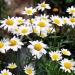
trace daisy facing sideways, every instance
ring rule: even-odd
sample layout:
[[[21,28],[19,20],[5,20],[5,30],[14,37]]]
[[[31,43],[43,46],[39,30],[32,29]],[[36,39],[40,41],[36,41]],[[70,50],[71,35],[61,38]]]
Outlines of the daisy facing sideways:
[[[11,50],[16,51],[19,49],[21,49],[21,46],[24,44],[20,41],[21,40],[15,37],[14,37],[12,38],[7,42],[9,49],[13,49]]]
[[[75,15],[75,7],[73,6],[69,7],[68,7],[66,11],[67,12],[70,14]]]
[[[61,55],[60,51],[53,51],[49,52],[49,54],[52,60],[54,61],[58,61],[62,59],[62,55]]]
[[[10,73],[9,70],[4,69],[2,70],[1,71],[0,75],[12,75],[11,71]]]
[[[30,41],[30,43],[32,44],[28,45],[28,49],[29,47],[31,54],[32,52],[32,56],[36,56],[36,58],[40,59],[40,58],[43,54],[47,54],[46,53],[45,47],[46,49],[47,47],[48,46],[40,41],[36,40],[37,41]]]
[[[35,8],[42,11],[44,11],[45,9],[49,9],[52,8],[48,5],[50,4],[46,4],[45,2],[40,3],[42,4],[37,4],[39,5]]]
[[[28,75],[34,75],[35,73],[34,67],[30,64],[28,66],[27,64],[24,68],[24,72]]]
[[[28,9],[26,6],[24,11],[22,11],[22,14],[31,15],[33,15],[36,11],[37,10],[32,7],[29,7]]]
[[[75,62],[73,60],[63,59],[60,64],[62,66],[60,68],[64,70],[66,72],[72,73],[70,72],[73,70],[75,70]]]
[[[71,54],[71,52],[66,49],[61,49],[62,54],[65,55],[70,56]]]
[[[52,17],[50,17],[53,23],[59,26],[62,26],[63,22],[64,23],[61,17],[57,16],[53,16],[52,14]]]
[[[12,69],[14,69],[18,66],[14,63],[9,63],[7,67],[7,68]]]
[[[6,53],[8,50],[9,49],[6,42],[7,42],[7,39],[2,39],[4,40],[0,40],[0,52],[2,53]]]

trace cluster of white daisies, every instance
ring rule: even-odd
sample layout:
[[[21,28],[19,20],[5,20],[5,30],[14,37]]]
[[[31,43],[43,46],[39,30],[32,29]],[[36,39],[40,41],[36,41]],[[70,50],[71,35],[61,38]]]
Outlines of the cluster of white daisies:
[[[50,8],[49,4],[47,4],[44,2],[40,4],[37,4],[39,5],[35,8],[29,7],[28,9],[26,6],[24,11],[22,11],[22,14],[25,14],[29,16],[29,18],[30,19],[25,19],[21,17],[8,17],[8,18],[3,20],[1,23],[0,28],[4,28],[3,29],[8,31],[9,32],[14,33],[12,34],[17,36],[14,36],[14,37],[10,39],[6,39],[0,40],[0,51],[1,53],[5,53],[9,50],[12,49],[10,50],[17,51],[19,49],[21,49],[21,46],[24,45],[21,41],[22,40],[17,37],[20,36],[27,36],[31,33],[35,33],[39,36],[43,38],[47,36],[47,34],[52,33],[56,32],[55,31],[55,27],[54,29],[53,24],[57,25],[58,26],[63,26],[64,24],[71,25],[73,28],[75,24],[75,9],[72,5],[72,7],[67,9],[67,12],[70,14],[72,14],[72,16],[66,17],[60,17],[56,15],[53,15],[49,17],[50,16],[45,14],[37,16],[36,16],[33,18],[30,17],[31,16],[39,10],[43,11],[42,12],[46,9],[50,9],[51,7]],[[75,62],[73,60],[69,60],[65,58],[62,57],[62,55],[70,56],[71,55],[70,51],[69,51],[66,49],[62,49],[59,51],[53,51],[49,52],[49,55],[52,61],[57,61],[59,62],[61,67],[60,68],[64,70],[66,73],[66,71],[68,72],[75,71]],[[37,41],[29,41],[30,43],[27,48],[29,48],[32,55],[36,60],[36,58],[39,59],[43,56],[42,55],[47,53],[46,48],[48,48],[46,44],[45,44],[41,41],[35,40]],[[34,68],[32,64],[28,64],[30,65],[26,65],[24,68],[24,72],[29,75],[34,75],[35,73],[35,72]],[[5,69],[1,71],[0,75],[12,75],[12,73],[8,70]],[[14,63],[9,63],[11,64],[8,64],[7,68],[12,69],[18,68],[16,67],[18,66]]]

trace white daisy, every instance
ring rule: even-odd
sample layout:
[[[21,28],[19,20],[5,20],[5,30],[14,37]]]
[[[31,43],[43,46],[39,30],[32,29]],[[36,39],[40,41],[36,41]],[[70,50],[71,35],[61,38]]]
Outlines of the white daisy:
[[[12,17],[13,18],[8,17],[8,18],[4,20],[1,22],[2,24],[0,27],[4,27],[4,29],[8,29],[8,31],[10,31],[17,26],[17,24],[15,20],[14,19],[16,18]]]
[[[75,62],[73,60],[63,59],[60,64],[62,66],[60,68],[64,70],[65,72],[69,72],[70,74],[71,70],[75,70]]]
[[[49,22],[50,22],[49,15],[44,14],[44,15],[39,16],[35,16],[35,20],[43,20]]]
[[[1,70],[1,71],[0,75],[12,75],[12,73],[8,70],[5,69]]]
[[[25,20],[21,17],[15,17],[15,21],[17,22],[17,25],[23,24]]]
[[[18,40],[18,38],[14,36],[15,37],[11,38],[7,43],[10,50],[11,49],[14,51],[18,51],[16,50],[21,49],[21,47],[23,44],[20,40],[19,38]]]
[[[63,23],[66,24],[69,22],[69,18],[67,17],[62,17]]]
[[[69,17],[69,21],[70,22],[66,23],[74,28],[75,24],[75,17],[71,16],[73,17]]]
[[[25,26],[23,25],[19,27],[19,34],[23,36],[26,35],[30,34],[31,32],[31,30],[29,26]]]
[[[61,18],[58,16],[53,16],[52,14],[52,17],[50,17],[53,23],[59,26],[62,26],[63,22],[62,18]]]
[[[24,68],[24,72],[28,75],[35,75],[35,71],[33,66],[30,64],[28,66],[27,64]]]
[[[48,27],[52,25],[48,23],[50,22],[48,22],[43,20],[36,20],[35,23],[35,25],[40,27],[42,30],[44,28],[45,30],[47,26]]]
[[[0,41],[0,52],[2,53],[6,53],[8,50],[9,49],[6,43],[7,41],[7,39],[4,39]]]
[[[32,44],[28,45],[28,49],[29,47],[31,54],[32,52],[32,56],[36,56],[39,60],[40,58],[43,54],[46,54],[46,52],[45,48],[47,48],[47,45],[43,43],[42,42],[37,40],[38,41],[30,41],[30,43]]]
[[[44,11],[45,9],[49,9],[52,8],[48,5],[50,4],[47,4],[44,2],[40,4],[37,4],[39,5],[35,8],[42,11]]]
[[[68,12],[70,14],[75,15],[75,7],[73,6],[69,7],[68,7],[66,12]]]
[[[33,19],[26,19],[28,20],[24,23],[28,26],[30,26],[34,25],[35,19],[31,18]]]
[[[14,63],[9,63],[7,67],[7,68],[12,69],[14,69],[18,66]]]
[[[32,7],[27,8],[26,6],[24,11],[22,11],[22,14],[33,15],[36,11],[37,10]]]
[[[49,52],[49,54],[52,60],[54,61],[58,61],[62,59],[62,55],[61,55],[60,51],[53,51]]]
[[[61,49],[62,54],[69,56],[71,55],[71,52],[66,49]]]

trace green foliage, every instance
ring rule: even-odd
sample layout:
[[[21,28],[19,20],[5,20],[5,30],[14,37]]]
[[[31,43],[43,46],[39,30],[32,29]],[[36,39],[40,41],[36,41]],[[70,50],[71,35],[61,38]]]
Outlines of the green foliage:
[[[2,18],[7,17],[7,12],[8,8],[4,0],[0,0],[0,18]]]

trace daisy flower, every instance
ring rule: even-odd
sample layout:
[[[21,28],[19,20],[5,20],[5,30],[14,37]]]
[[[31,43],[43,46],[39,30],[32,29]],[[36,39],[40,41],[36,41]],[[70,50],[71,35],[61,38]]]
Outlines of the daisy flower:
[[[18,66],[14,63],[9,63],[7,67],[7,68],[12,69],[14,69]]]
[[[4,29],[8,29],[8,31],[10,31],[17,26],[17,24],[14,17],[11,18],[9,17],[1,22],[2,24],[0,27],[4,27]]]
[[[67,24],[72,26],[74,29],[75,23],[75,17],[71,16],[73,17],[69,17],[69,22]]]
[[[66,49],[61,49],[62,54],[65,55],[70,56],[71,54],[71,52]]]
[[[25,21],[25,25],[30,26],[34,25],[35,19],[31,18],[33,19],[28,19]]]
[[[30,27],[28,26],[23,26],[25,25],[19,27],[19,34],[23,36],[26,35],[30,34],[31,32]]]
[[[45,15],[35,16],[35,20],[41,20],[45,21],[50,22],[49,15],[43,14]]]
[[[62,17],[63,23],[66,24],[69,22],[69,18],[67,17]]]
[[[9,49],[13,49],[11,50],[16,51],[19,49],[21,49],[21,46],[24,44],[20,41],[21,40],[15,37],[14,37],[12,38],[7,42]]]
[[[62,26],[63,22],[62,18],[61,18],[58,16],[53,16],[52,14],[52,17],[50,17],[53,23],[59,26]]]
[[[1,71],[0,75],[12,75],[11,71],[10,73],[9,70],[4,69],[2,70]]]
[[[32,8],[34,7],[29,7],[28,9],[26,6],[24,11],[22,11],[22,14],[33,15],[36,11],[37,10]]]
[[[47,54],[46,53],[45,47],[46,49],[47,47],[48,46],[40,41],[36,40],[37,41],[30,41],[30,43],[32,44],[28,45],[28,49],[29,47],[31,54],[32,52],[32,56],[36,56],[39,60],[40,58],[43,54]]]
[[[14,28],[11,30],[11,33],[16,34],[18,37],[19,33],[19,27],[18,26]]]
[[[44,2],[40,4],[37,4],[39,5],[35,8],[42,11],[44,11],[45,9],[49,9],[52,8],[48,5],[50,4],[47,4]]]
[[[30,64],[28,66],[27,64],[24,68],[24,72],[28,75],[34,75],[35,73],[34,67]]]
[[[75,62],[73,60],[63,59],[60,64],[62,66],[60,68],[66,72],[69,72],[70,74],[71,70],[75,70]]]
[[[40,27],[42,30],[44,28],[45,30],[47,26],[48,27],[52,25],[48,23],[50,22],[48,22],[43,20],[36,20],[35,23],[35,25]]]
[[[49,52],[49,54],[52,60],[54,61],[58,61],[62,59],[62,56],[60,52],[58,51],[53,51]]]
[[[70,14],[75,15],[75,7],[73,6],[69,7],[68,7],[66,11],[67,12]]]
[[[7,42],[7,39],[4,39],[0,41],[0,52],[2,53],[6,53],[6,52],[8,49],[6,42]]]
[[[23,24],[25,20],[21,17],[15,17],[15,21],[17,22],[17,25]]]

